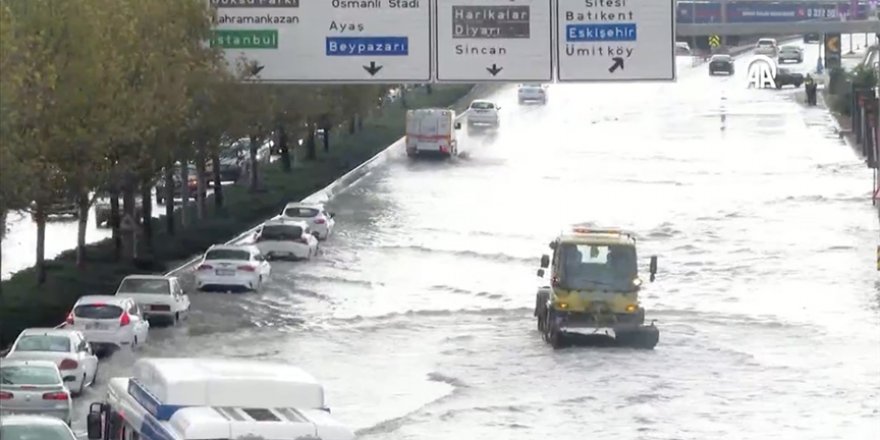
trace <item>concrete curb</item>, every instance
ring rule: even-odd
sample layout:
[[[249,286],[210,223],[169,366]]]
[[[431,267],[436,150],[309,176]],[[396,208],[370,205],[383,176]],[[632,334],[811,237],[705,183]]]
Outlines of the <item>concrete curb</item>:
[[[385,163],[394,151],[402,147],[405,140],[405,135],[396,141],[347,173],[323,188],[301,200],[302,203],[326,203],[334,197],[352,186],[377,167]],[[258,225],[249,229],[223,244],[227,245],[235,244],[254,234],[257,229],[266,221],[279,218],[280,214],[265,220]],[[202,255],[197,255],[184,263],[168,272],[163,276],[174,276],[190,267],[201,259]],[[477,85],[461,98],[452,107],[470,99],[473,95],[484,93],[487,86]],[[456,121],[459,121],[466,116],[467,111],[456,116]]]

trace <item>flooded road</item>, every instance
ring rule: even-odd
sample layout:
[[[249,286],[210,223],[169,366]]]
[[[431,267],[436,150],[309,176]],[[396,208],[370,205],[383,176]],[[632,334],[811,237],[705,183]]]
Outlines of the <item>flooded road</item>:
[[[332,414],[357,429],[365,440],[502,439],[763,439],[770,436],[805,439],[876,439],[880,408],[880,288],[874,260],[880,227],[870,201],[870,171],[832,131],[826,110],[801,106],[795,99],[804,89],[760,90],[746,89],[746,60],[739,60],[735,77],[708,77],[706,66],[681,72],[677,84],[550,85],[547,106],[518,106],[515,89],[508,87],[489,97],[503,107],[499,131],[462,135],[467,157],[445,162],[408,160],[402,151],[331,203],[338,227],[318,259],[304,263],[273,263],[273,279],[259,295],[191,294],[194,309],[189,323],[176,329],[155,329],[141,355],[239,357],[285,360],[304,367],[326,383]],[[649,255],[659,255],[659,278],[643,290],[642,302],[662,333],[655,351],[578,346],[556,351],[543,343],[532,318],[539,257],[565,224],[585,221],[634,230],[639,236],[641,270],[646,273]],[[101,366],[101,376],[126,374],[132,356],[121,353]],[[78,411],[104,391],[89,389]],[[816,60],[816,45],[806,47],[807,60]]]

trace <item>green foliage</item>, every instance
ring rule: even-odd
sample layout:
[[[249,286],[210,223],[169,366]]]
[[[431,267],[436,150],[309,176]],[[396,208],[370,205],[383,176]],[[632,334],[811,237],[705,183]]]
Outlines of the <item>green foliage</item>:
[[[86,294],[112,294],[124,276],[135,273],[165,272],[175,265],[203,252],[210,245],[226,241],[280,212],[284,205],[293,200],[299,200],[331,183],[337,178],[401,137],[405,129],[405,107],[399,101],[387,105],[365,122],[363,131],[352,135],[344,134],[337,139],[331,152],[317,161],[298,166],[291,174],[285,173],[276,162],[264,169],[262,192],[252,193],[240,185],[224,187],[226,204],[218,210],[211,202],[208,217],[171,236],[164,229],[164,218],[154,220],[154,251],[152,261],[140,261],[137,266],[116,260],[112,239],[88,245],[89,263],[81,269],[76,266],[75,250],[63,253],[46,264],[48,279],[42,286],[36,283],[33,268],[17,273],[0,285],[3,297],[0,303],[0,346],[10,343],[22,329],[37,326],[53,326],[62,321],[77,298]],[[430,96],[423,90],[409,93],[408,102],[410,107],[446,107],[452,105],[472,89],[469,85],[436,86]],[[187,217],[193,218],[193,211]]]
[[[832,69],[829,74],[831,100],[830,104],[833,111],[846,116],[850,116],[852,112],[853,88],[860,89],[870,89],[878,86],[878,78],[875,70],[869,66],[861,65],[851,71],[847,71],[841,68]]]

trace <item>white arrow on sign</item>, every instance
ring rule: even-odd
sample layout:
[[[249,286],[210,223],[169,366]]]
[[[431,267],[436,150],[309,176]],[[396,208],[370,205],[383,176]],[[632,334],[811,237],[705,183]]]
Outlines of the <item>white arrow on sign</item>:
[[[431,2],[424,0],[365,1],[360,2],[319,0],[251,0],[243,1],[209,0],[216,9],[216,27],[212,45],[223,47],[227,60],[233,64],[242,57],[265,66],[259,76],[262,83],[384,83],[431,82]]]
[[[436,51],[436,79],[440,82],[486,82],[490,81],[511,82],[548,82],[553,80],[552,55],[552,17],[551,0],[437,0]]]
[[[557,79],[561,82],[600,81],[675,81],[675,8],[673,0],[645,0],[609,1],[558,0],[556,5]]]

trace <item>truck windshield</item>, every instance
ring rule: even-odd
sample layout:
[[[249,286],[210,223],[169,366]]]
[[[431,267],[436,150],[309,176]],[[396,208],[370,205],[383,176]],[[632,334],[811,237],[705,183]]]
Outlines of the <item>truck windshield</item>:
[[[619,291],[631,291],[635,289],[633,281],[637,276],[637,268],[635,247],[622,245],[565,244],[561,246],[560,265],[562,272],[560,281],[561,287],[573,290],[580,290],[597,289]]]

